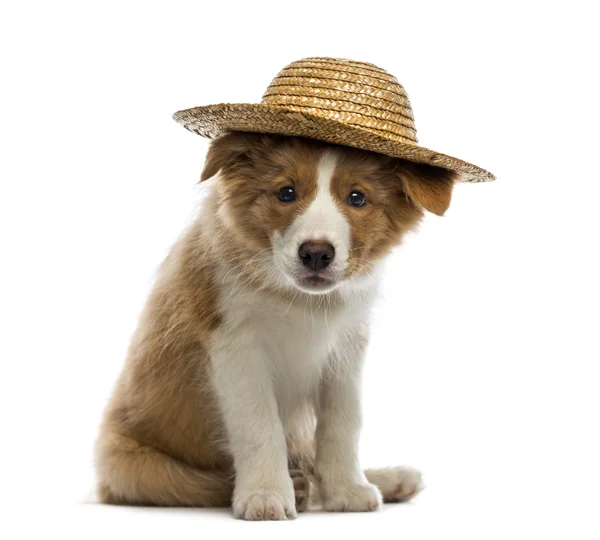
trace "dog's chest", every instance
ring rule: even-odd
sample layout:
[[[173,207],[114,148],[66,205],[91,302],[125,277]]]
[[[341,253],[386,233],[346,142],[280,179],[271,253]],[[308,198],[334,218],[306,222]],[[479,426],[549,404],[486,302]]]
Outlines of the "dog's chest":
[[[314,396],[322,373],[332,353],[342,347],[346,335],[359,316],[357,311],[340,305],[332,306],[324,299],[309,298],[305,301],[287,302],[274,298],[251,296],[245,301],[239,296],[236,301],[224,306],[223,313],[226,325],[236,329],[229,338],[234,339],[243,332],[245,336],[251,335],[253,343],[265,352],[265,361],[272,378],[280,407],[287,408],[287,404],[292,408],[299,403]]]

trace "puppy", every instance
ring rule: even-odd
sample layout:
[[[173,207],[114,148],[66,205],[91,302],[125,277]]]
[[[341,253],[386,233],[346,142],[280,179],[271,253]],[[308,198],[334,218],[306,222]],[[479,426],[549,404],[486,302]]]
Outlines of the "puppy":
[[[99,499],[104,503],[173,506],[232,506],[234,517],[250,520],[289,520],[308,505],[308,487],[313,484],[325,511],[377,511],[383,501],[406,501],[421,489],[421,474],[407,467],[362,471],[358,459],[361,369],[369,332],[369,312],[375,297],[382,260],[422,218],[425,210],[441,215],[448,207],[455,178],[452,171],[302,138],[231,132],[212,141],[201,178],[211,183],[203,211],[173,247],[161,268],[131,343],[126,363],[106,411],[96,449]]]

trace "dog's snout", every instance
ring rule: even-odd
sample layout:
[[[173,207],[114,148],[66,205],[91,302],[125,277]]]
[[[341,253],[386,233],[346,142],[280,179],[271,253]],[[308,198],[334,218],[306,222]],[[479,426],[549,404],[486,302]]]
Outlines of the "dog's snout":
[[[321,270],[327,267],[332,261],[335,255],[335,250],[333,245],[325,241],[310,240],[305,242],[300,245],[298,253],[303,265],[315,271]]]

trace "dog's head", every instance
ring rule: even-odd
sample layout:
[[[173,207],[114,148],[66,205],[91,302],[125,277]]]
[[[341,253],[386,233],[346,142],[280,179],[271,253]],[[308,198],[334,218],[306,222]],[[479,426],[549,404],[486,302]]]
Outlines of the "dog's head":
[[[348,147],[332,145],[304,138],[234,132],[222,136],[213,141],[208,152],[201,180],[218,175],[221,203],[218,215],[242,249],[265,273],[265,278],[288,287],[315,294],[326,293],[343,284],[359,283],[369,276],[375,262],[384,257],[421,218],[425,209],[441,216],[449,206],[455,173],[445,169],[410,162]]]

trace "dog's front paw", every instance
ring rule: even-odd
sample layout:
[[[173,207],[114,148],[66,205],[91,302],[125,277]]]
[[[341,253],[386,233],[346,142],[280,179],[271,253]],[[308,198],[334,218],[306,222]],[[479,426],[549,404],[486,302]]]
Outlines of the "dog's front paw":
[[[257,521],[268,520],[280,520],[293,519],[297,517],[293,490],[257,489],[259,490],[243,490],[235,495],[233,501],[233,513],[236,518],[241,519]]]
[[[323,501],[323,509],[327,511],[336,512],[366,512],[379,510],[382,504],[382,495],[377,487],[368,483],[360,484],[343,484],[327,489],[322,489]]]

